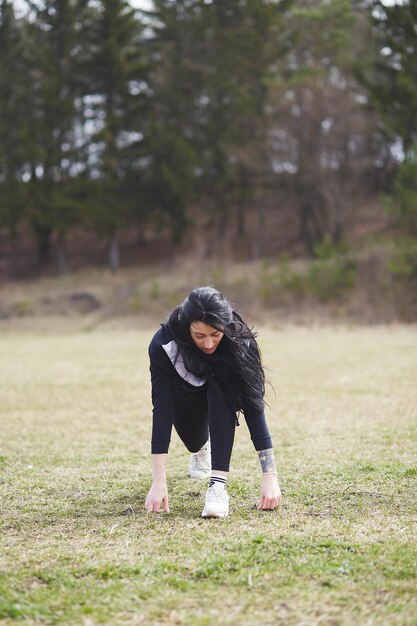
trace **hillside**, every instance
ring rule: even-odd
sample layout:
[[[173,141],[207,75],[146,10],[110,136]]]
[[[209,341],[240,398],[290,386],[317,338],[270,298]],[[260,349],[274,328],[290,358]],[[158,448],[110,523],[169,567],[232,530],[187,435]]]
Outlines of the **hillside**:
[[[0,326],[4,329],[10,327],[32,327],[36,325],[46,328],[53,324],[90,328],[117,323],[139,326],[157,324],[173,306],[180,302],[195,285],[212,284],[225,292],[254,323],[274,323],[289,322],[307,324],[334,322],[365,324],[417,321],[417,297],[415,286],[392,275],[388,268],[393,249],[389,244],[368,240],[365,244],[341,256],[324,260],[290,259],[285,257],[269,261],[263,260],[243,262],[205,260],[186,256],[145,263],[140,267],[132,266],[114,274],[104,269],[90,269],[77,271],[62,277],[44,277],[39,279],[4,283],[0,288]]]

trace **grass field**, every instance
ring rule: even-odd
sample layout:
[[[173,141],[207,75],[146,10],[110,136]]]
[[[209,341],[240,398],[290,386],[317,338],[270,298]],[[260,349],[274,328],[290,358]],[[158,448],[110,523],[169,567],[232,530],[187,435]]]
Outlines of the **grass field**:
[[[260,341],[276,395],[269,391],[268,419],[274,440],[284,501],[280,510],[270,513],[255,510],[261,472],[244,423],[238,428],[229,483],[231,514],[225,521],[200,519],[206,484],[186,477],[187,455],[174,434],[168,466],[171,514],[146,515],[143,506],[149,483],[150,400],[146,349],[152,331],[123,330],[8,332],[0,334],[1,537],[0,624],[131,625],[302,625],[409,626],[417,624],[417,501],[417,335],[415,327],[397,326],[365,328],[261,328]]]

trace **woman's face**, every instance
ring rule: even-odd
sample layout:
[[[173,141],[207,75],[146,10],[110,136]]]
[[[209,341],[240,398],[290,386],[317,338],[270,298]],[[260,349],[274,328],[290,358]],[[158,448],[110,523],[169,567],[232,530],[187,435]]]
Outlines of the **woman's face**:
[[[196,346],[206,354],[210,354],[214,353],[224,335],[225,334],[208,325],[200,321],[195,321],[190,324],[190,334]]]

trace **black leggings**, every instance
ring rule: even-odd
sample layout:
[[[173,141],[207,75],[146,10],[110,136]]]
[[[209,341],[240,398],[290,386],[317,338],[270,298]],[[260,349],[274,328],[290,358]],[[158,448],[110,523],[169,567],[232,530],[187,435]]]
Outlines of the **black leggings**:
[[[208,385],[202,392],[189,393],[179,386],[175,386],[174,401],[174,426],[180,438],[190,452],[196,452],[202,448],[207,441],[210,433],[211,444],[212,466],[213,470],[229,471],[230,461],[234,439],[236,420],[236,415],[220,390],[212,385]]]

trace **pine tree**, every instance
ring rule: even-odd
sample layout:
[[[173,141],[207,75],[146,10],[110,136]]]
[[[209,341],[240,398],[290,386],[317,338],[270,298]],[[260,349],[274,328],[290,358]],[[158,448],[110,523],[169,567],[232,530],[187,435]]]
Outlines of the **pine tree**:
[[[395,252],[391,265],[392,273],[415,280],[417,276],[417,75],[417,3],[413,0],[407,0],[403,2],[386,3],[379,0],[364,4],[363,9],[368,13],[373,35],[372,62],[361,68],[358,76],[368,91],[370,98],[370,104],[383,121],[387,147],[390,151],[395,145],[397,156],[393,176],[389,176],[384,187],[389,190],[384,197],[385,204],[393,218],[398,231],[394,236]]]
[[[405,151],[410,149],[417,140],[417,3],[413,0],[409,0],[401,3],[387,4],[379,0],[374,0],[370,4],[371,20],[374,38],[375,55],[373,65],[362,72],[361,77],[371,96],[371,103],[383,118],[391,137],[396,136],[402,139]]]
[[[154,45],[158,51],[153,86],[156,101],[155,116],[158,131],[156,144],[163,156],[155,162],[161,166],[154,169],[155,179],[163,179],[171,206],[183,207],[187,200],[187,193],[194,194],[216,227],[216,239],[223,236],[233,205],[243,207],[248,198],[250,187],[249,181],[261,168],[261,147],[265,140],[264,122],[271,65],[279,54],[275,39],[287,2],[272,3],[247,0],[243,2],[224,0],[208,3],[201,0],[182,0],[174,3],[167,0],[156,0],[154,17],[156,23]],[[177,202],[170,197],[170,190],[175,190]]]
[[[56,233],[58,250],[57,265],[59,274],[65,272],[65,239],[69,231],[79,222],[82,205],[79,201],[74,178],[79,166],[76,139],[77,53],[79,49],[79,25],[82,20],[82,3],[77,0],[47,0],[42,6],[34,5],[34,19],[29,26],[29,46],[31,62],[31,90],[30,129],[33,148],[31,156],[31,208],[29,218],[37,239],[40,261],[45,262],[49,261],[52,234]]]
[[[25,167],[25,154],[28,147],[25,134],[26,128],[25,103],[28,96],[26,78],[26,61],[24,47],[24,37],[22,20],[17,22],[12,2],[8,0],[2,0],[0,4],[0,226],[7,229],[11,246],[11,277],[17,276],[18,270],[18,245],[19,227],[24,217],[26,200],[25,196],[23,179]]]
[[[186,209],[194,197],[196,173],[199,163],[199,156],[196,149],[196,136],[197,100],[201,84],[201,71],[195,61],[200,39],[196,32],[199,18],[194,11],[194,3],[181,0],[175,3],[165,0],[155,0],[153,10],[144,12],[144,16],[150,27],[146,48],[150,70],[147,83],[151,107],[144,128],[144,165],[143,169],[145,202],[149,207],[150,219],[162,227],[168,227],[175,241],[182,237],[187,222]]]
[[[250,188],[254,189],[257,173],[263,169],[263,154],[265,143],[265,116],[271,65],[279,55],[275,39],[282,12],[288,3],[254,2],[250,0],[240,3],[216,0],[208,5],[202,3],[203,20],[205,24],[203,56],[203,85],[200,99],[205,105],[201,112],[199,129],[202,141],[204,194],[210,198],[209,208],[217,223],[217,234],[221,237],[229,220],[231,207],[244,199]],[[251,185],[241,184],[250,181]]]
[[[94,125],[89,148],[89,172],[94,181],[94,192],[87,220],[99,234],[107,239],[109,246],[109,262],[112,270],[116,271],[120,265],[118,239],[118,231],[130,223],[136,204],[131,184],[137,161],[141,153],[142,132],[145,97],[141,89],[146,77],[146,66],[143,59],[142,23],[135,17],[135,12],[125,0],[102,0],[99,5],[93,4],[91,9],[91,18],[85,34],[86,50],[83,67],[84,80],[83,91],[84,107],[90,108],[90,124]]]

